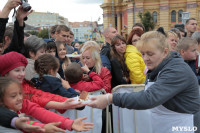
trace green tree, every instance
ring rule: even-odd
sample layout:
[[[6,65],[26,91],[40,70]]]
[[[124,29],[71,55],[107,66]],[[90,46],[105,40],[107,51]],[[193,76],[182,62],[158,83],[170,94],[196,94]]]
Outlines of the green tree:
[[[144,14],[140,12],[138,15],[139,19],[140,17],[141,22],[144,26],[145,27],[145,31],[149,31],[154,29],[155,27],[155,23],[153,22],[153,18],[152,14],[148,11],[144,13]]]
[[[38,37],[43,38],[49,38],[49,34],[47,33],[49,33],[48,29],[44,28],[46,29],[41,30],[38,35]]]
[[[37,31],[32,30],[34,31],[30,31],[26,32],[29,33],[29,34],[38,36],[39,32]]]

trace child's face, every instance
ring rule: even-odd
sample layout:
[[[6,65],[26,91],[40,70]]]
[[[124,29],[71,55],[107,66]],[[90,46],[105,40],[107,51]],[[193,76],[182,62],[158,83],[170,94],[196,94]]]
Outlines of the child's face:
[[[197,54],[197,45],[191,45],[187,50],[183,50],[181,53],[181,57],[182,56],[184,60],[196,60]]]
[[[78,49],[79,49],[80,45],[81,44],[77,43],[73,46]]]
[[[66,46],[65,48],[64,44],[63,44],[59,46],[58,51],[58,56],[60,59],[64,59],[67,53],[66,50]]]
[[[56,49],[50,49],[45,51],[47,52],[45,53],[51,54],[53,56],[57,55],[56,54]]]
[[[168,41],[170,45],[171,50],[174,51],[176,50],[176,47],[178,40],[175,36],[169,36]]]
[[[32,51],[31,53],[33,54],[30,54],[31,59],[35,60],[40,56],[46,53],[46,52],[45,48],[40,48],[36,53],[35,55]]]
[[[65,58],[65,60],[63,64],[62,63],[62,68],[64,72],[65,70],[70,63],[71,65],[71,62],[69,58]]]
[[[20,66],[18,67],[17,67],[7,73],[6,76],[7,76],[18,81],[20,83],[22,83],[24,79],[25,75],[25,66]]]
[[[184,32],[180,32],[181,36],[182,39],[185,35],[185,33]]]
[[[63,71],[65,71],[65,70],[70,63],[71,65],[71,62],[67,63],[63,63],[62,66]]]
[[[23,101],[22,90],[20,86],[16,83],[12,82],[14,83],[12,83],[6,88],[5,93],[3,98],[4,104],[6,107],[14,111],[18,111],[21,110]]]

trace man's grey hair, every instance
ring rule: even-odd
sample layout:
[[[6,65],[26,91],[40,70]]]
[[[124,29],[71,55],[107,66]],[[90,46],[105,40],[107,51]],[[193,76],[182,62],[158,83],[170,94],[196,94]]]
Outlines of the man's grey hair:
[[[200,31],[197,31],[192,34],[192,38],[196,40],[198,43],[199,45],[200,43]]]

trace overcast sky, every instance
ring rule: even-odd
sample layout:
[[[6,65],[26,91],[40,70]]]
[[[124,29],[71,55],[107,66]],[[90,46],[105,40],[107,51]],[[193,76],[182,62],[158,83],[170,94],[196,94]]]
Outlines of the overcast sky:
[[[103,18],[102,13],[103,15],[103,11],[100,7],[100,5],[105,1],[103,0],[30,0],[28,1],[32,7],[34,11],[39,12],[47,12],[58,13],[62,16],[66,17],[71,22],[81,22],[86,20],[87,21],[97,21],[99,17],[101,18],[99,22],[97,23],[103,23]],[[7,1],[8,0],[0,0],[0,9],[1,11],[3,7]],[[12,15],[8,16],[11,17],[11,16]],[[11,19],[8,20],[11,21]]]

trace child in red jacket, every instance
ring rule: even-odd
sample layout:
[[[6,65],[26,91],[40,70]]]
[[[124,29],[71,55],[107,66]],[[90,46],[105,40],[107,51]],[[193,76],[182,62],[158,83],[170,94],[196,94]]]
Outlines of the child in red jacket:
[[[35,103],[33,103],[26,99],[23,100],[22,91],[20,84],[16,81],[12,79],[4,77],[0,77],[0,105],[20,114],[25,113],[32,116],[40,121],[44,123],[48,123],[50,124],[40,124],[39,122],[33,121],[29,122],[29,124],[35,125],[45,129],[45,130],[40,129],[40,131],[51,132],[65,132],[65,131],[61,129],[65,129],[71,130],[73,129],[77,131],[86,131],[92,128],[92,123],[85,123],[81,121],[87,118],[82,118],[74,120],[74,121],[69,119],[69,118],[61,116],[53,112],[47,110],[41,107]],[[59,126],[61,128],[55,127],[59,125]],[[57,122],[55,123],[51,123],[52,122]]]
[[[104,87],[104,83],[102,79],[101,79],[99,75],[94,72],[91,72],[87,66],[88,65],[86,65],[82,67],[77,63],[72,63],[68,65],[64,72],[66,80],[70,83],[70,86],[79,91],[93,91],[101,89]],[[84,73],[88,74],[92,81],[88,82],[82,80],[82,79],[84,75]]]
[[[48,109],[59,109],[60,114],[65,112],[65,109],[71,109],[84,106],[80,102],[78,103],[72,103],[72,100],[74,99],[69,99],[66,97],[64,97],[40,90],[33,87],[28,81],[24,79],[26,73],[24,71],[28,63],[27,59],[22,55],[16,52],[10,52],[0,56],[0,76],[3,76],[12,78],[16,80],[20,83],[22,84],[23,92],[23,98],[26,99],[30,100],[30,101],[38,104],[42,107],[44,107]]]

